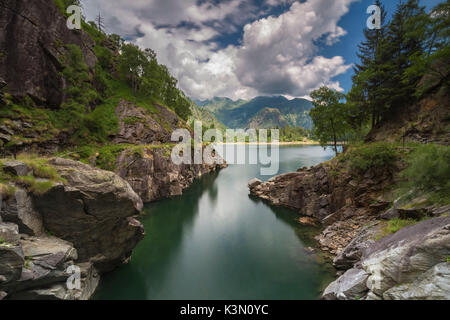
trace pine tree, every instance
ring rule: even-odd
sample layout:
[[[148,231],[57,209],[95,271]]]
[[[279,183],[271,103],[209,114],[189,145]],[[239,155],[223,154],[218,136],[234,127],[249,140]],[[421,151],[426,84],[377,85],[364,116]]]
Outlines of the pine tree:
[[[361,109],[365,110],[365,113],[371,117],[372,121],[372,127],[376,126],[380,116],[379,106],[384,104],[379,94],[378,89],[383,82],[383,74],[380,69],[380,65],[383,63],[380,51],[381,46],[387,34],[386,11],[380,0],[377,0],[375,4],[381,8],[381,29],[364,29],[365,41],[358,46],[358,56],[361,62],[355,66],[354,70],[355,74],[353,78],[354,86],[349,98],[353,105],[357,106]],[[358,113],[352,116],[361,120],[362,115],[359,111]],[[353,108],[354,111],[359,108]]]
[[[389,26],[387,41],[385,47],[385,56],[390,60],[385,62],[386,68],[390,76],[386,92],[389,96],[387,108],[403,107],[412,103],[414,95],[415,87],[420,79],[416,78],[405,79],[405,71],[411,66],[413,57],[423,52],[424,48],[423,30],[418,32],[421,29],[418,24],[418,17],[422,16],[426,13],[424,7],[419,7],[419,0],[409,0],[404,4],[400,4],[397,9]]]

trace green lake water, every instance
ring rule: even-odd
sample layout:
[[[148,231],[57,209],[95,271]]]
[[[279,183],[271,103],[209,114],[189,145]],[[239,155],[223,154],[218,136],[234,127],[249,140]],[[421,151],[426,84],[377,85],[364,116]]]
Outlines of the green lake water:
[[[317,299],[326,284],[333,280],[333,268],[305,251],[306,247],[314,245],[312,236],[317,230],[299,225],[295,220],[299,216],[290,210],[272,207],[261,201],[249,197],[247,182],[256,176],[266,181],[272,177],[260,177],[260,165],[231,165],[218,173],[205,176],[194,183],[182,196],[146,205],[142,219],[147,234],[134,251],[130,263],[103,277],[95,299],[194,299],[297,299]],[[318,146],[280,146],[280,174],[295,171],[300,167],[316,165],[333,157],[335,153],[330,149],[325,150]]]

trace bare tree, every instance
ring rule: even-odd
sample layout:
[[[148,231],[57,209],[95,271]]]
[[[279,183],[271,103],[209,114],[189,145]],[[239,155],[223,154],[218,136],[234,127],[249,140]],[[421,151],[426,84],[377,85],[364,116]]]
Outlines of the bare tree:
[[[103,16],[102,18],[100,11],[96,19],[96,21],[98,29],[100,32],[104,32],[105,26]]]

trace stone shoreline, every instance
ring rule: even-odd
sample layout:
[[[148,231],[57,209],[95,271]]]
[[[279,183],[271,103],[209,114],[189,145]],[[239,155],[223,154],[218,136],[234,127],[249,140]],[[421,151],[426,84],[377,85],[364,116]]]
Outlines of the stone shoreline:
[[[304,168],[294,172],[275,177],[266,182],[254,179],[249,182],[250,194],[273,205],[285,207],[298,212],[300,220],[306,223],[317,222],[323,225],[324,229],[316,238],[319,249],[331,256],[339,278],[324,291],[322,298],[327,300],[380,299],[450,299],[450,263],[447,259],[450,255],[450,206],[413,207],[407,209],[391,208],[392,202],[390,195],[384,191],[396,183],[396,172],[400,172],[401,162],[389,170],[370,169],[362,176],[356,177],[345,170],[346,165],[335,158],[330,161],[308,169]],[[404,228],[392,235],[387,235],[385,230],[388,220],[400,217],[406,219],[417,219],[417,224]]]

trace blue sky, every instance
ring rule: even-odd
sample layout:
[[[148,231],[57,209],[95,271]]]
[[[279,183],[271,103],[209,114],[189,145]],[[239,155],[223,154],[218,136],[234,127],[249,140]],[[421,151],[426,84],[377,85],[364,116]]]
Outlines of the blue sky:
[[[288,97],[303,97],[319,86],[326,85],[338,90],[347,91],[351,87],[352,65],[357,61],[356,50],[363,37],[363,29],[369,16],[365,11],[375,0],[164,0],[83,0],[85,15],[92,20],[100,11],[104,18],[108,32],[118,33],[127,40],[140,46],[152,48],[157,53],[159,61],[167,66],[171,72],[179,81],[179,86],[192,99],[204,99],[221,96],[237,99],[249,99],[259,95],[284,95]],[[385,0],[384,4],[389,14],[394,12],[398,1]],[[430,8],[442,1],[436,0],[428,0],[421,2]]]

